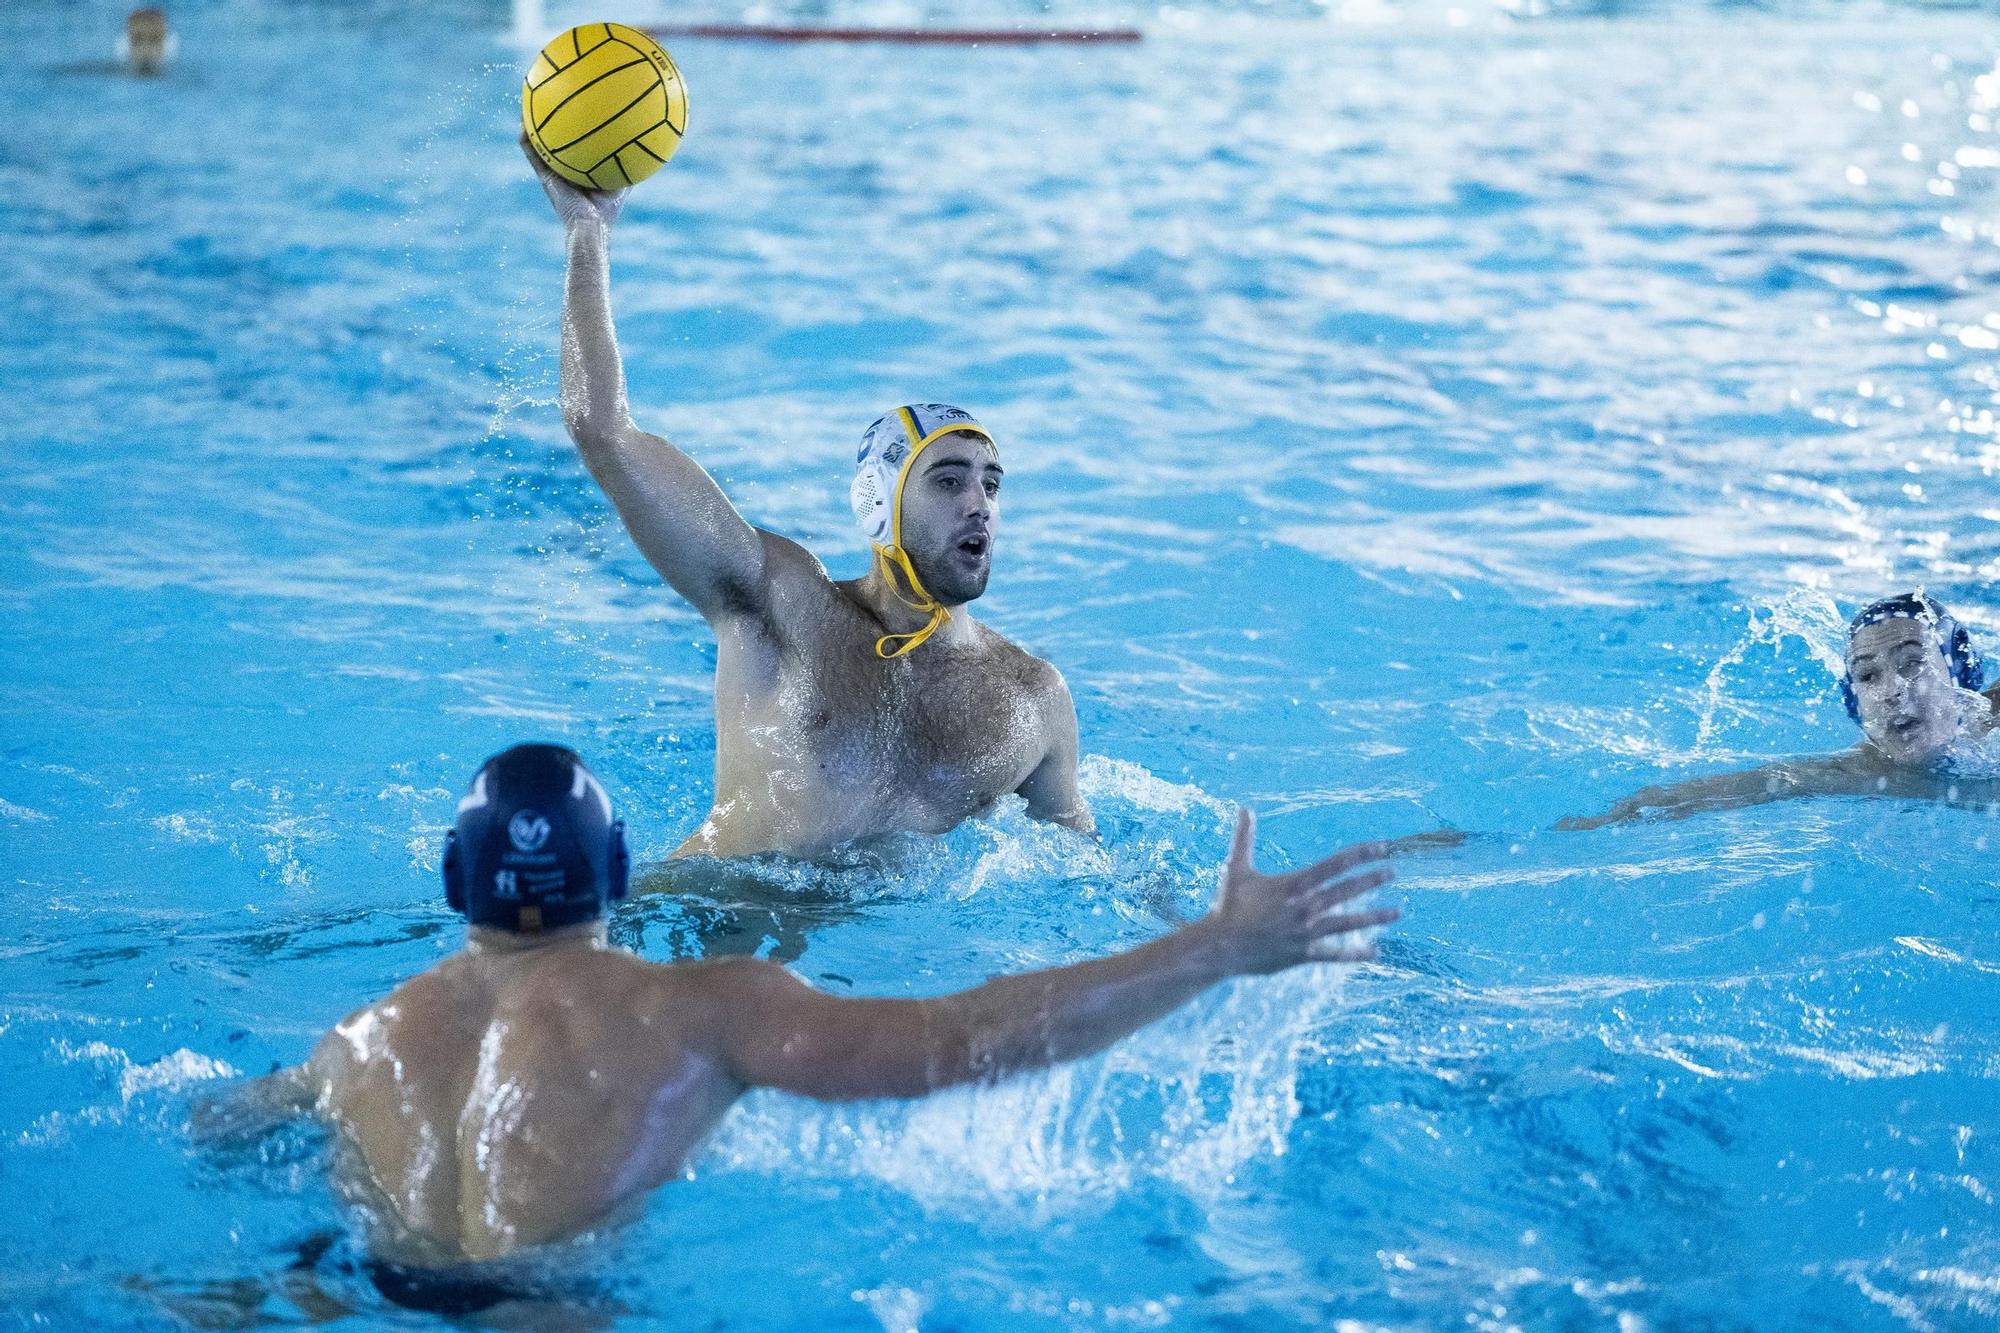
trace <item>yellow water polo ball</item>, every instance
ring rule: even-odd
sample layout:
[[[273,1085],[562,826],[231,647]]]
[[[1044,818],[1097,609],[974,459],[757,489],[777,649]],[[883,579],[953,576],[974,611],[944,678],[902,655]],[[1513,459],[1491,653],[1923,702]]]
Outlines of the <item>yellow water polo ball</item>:
[[[541,50],[525,79],[522,94],[523,126],[535,151],[552,170],[579,187],[619,189],[642,181],[674,154],[686,128],[687,96],[684,80],[669,54],[646,34],[618,23],[592,23],[570,28]]]

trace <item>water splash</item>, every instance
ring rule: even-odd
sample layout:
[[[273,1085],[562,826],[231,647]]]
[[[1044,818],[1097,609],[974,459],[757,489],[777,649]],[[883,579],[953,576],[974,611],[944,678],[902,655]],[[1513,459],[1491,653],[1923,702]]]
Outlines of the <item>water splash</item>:
[[[1324,1053],[1324,1032],[1342,1020],[1342,971],[1317,967],[1228,985],[1094,1058],[990,1085],[949,1090],[918,1102],[821,1106],[774,1094],[754,1094],[725,1124],[702,1158],[704,1167],[868,1179],[890,1185],[931,1206],[975,1216],[999,1206],[1027,1224],[1070,1212],[1100,1210],[1145,1180],[1169,1184],[1198,1199],[1220,1198],[1245,1162],[1282,1155],[1299,1111],[1298,1070]],[[903,846],[890,862],[852,866],[846,897],[920,913],[928,949],[957,938],[957,956],[944,955],[960,985],[993,973],[992,956],[1010,970],[1063,964],[1133,944],[1199,912],[1211,898],[1234,808],[1194,785],[1172,782],[1130,762],[1088,755],[1079,766],[1079,783],[1107,833],[1098,843],[1028,817],[1018,800],[945,836]],[[1063,914],[1052,941],[1033,904],[1054,901],[1107,906],[1110,911]],[[818,940],[803,966],[825,956]]]
[[[151,1062],[137,1063],[123,1050],[99,1039],[75,1044],[59,1037],[51,1044],[56,1057],[64,1063],[93,1065],[101,1079],[115,1078],[119,1101],[46,1111],[18,1138],[21,1145],[48,1146],[64,1143],[78,1126],[125,1125],[135,1106],[163,1114],[165,1104],[158,1096],[177,1094],[197,1083],[240,1076],[240,1071],[227,1062],[183,1047]]]
[[[1727,675],[1756,646],[1765,645],[1782,654],[1787,640],[1796,638],[1830,674],[1837,677],[1845,671],[1845,618],[1831,598],[1820,589],[1797,588],[1766,604],[1750,607],[1747,627],[1734,646],[1713,665],[1704,682],[1702,707],[1691,757],[1700,758],[1722,757],[1711,747],[1720,729],[1718,715],[1733,706],[1727,688]]]
[[[1237,984],[1090,1060],[989,1085],[949,1090],[917,1102],[821,1106],[774,1094],[754,1094],[739,1107],[704,1152],[699,1167],[873,1181],[896,1188],[930,1207],[969,1217],[999,1212],[1026,1227],[1068,1214],[1099,1212],[1146,1181],[1171,1184],[1198,1201],[1223,1198],[1247,1162],[1282,1156],[1299,1113],[1298,1070],[1323,1049],[1319,1033],[1341,1019],[1342,978],[1332,970],[1317,969]]]

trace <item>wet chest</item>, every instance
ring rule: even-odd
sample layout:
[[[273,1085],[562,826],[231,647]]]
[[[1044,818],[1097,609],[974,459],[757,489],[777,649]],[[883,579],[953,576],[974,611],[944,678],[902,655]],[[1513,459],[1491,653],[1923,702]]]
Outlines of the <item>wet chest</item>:
[[[976,808],[1017,787],[1034,767],[1045,747],[1037,699],[1019,675],[981,654],[941,650],[925,655],[927,647],[894,662],[856,654],[804,674],[786,692],[785,713],[801,747],[826,782],[853,785],[939,811]]]

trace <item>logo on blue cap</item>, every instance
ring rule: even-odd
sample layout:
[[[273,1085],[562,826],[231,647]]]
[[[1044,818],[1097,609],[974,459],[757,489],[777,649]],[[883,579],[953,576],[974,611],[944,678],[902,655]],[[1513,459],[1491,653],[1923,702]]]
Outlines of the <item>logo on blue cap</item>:
[[[516,813],[510,820],[508,826],[509,840],[517,851],[524,853],[539,852],[547,842],[551,833],[551,825],[547,819],[532,809],[525,809]]]

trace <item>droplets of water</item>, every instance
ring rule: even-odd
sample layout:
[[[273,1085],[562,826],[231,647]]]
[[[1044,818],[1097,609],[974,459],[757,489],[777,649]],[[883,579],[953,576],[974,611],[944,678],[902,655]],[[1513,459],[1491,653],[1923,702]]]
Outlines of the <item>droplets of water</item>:
[[[998,1208],[1022,1222],[1104,1207],[1141,1184],[1166,1184],[1204,1201],[1223,1197],[1246,1162],[1283,1155],[1299,1110],[1296,1086],[1300,1065],[1322,1056],[1326,1030],[1342,1022],[1343,970],[1308,968],[1228,984],[1094,1058],[985,1085],[948,1090],[917,1102],[823,1106],[776,1094],[754,1094],[723,1125],[698,1167],[866,1179],[887,1184],[930,1206],[973,1216]],[[1213,892],[1234,809],[1196,786],[1168,781],[1128,762],[1091,756],[1080,765],[1080,784],[1108,832],[1101,844],[1029,819],[1014,805],[916,849],[892,870],[903,906],[877,900],[872,930],[921,934],[935,979],[924,994],[971,985],[994,971],[1058,965],[1138,943],[1203,910]],[[837,939],[812,942],[795,966],[808,976],[841,948]],[[876,949],[874,975],[857,989],[872,994],[903,980]],[[954,952],[941,947],[940,938],[963,940]]]
[[[1728,688],[1728,677],[1753,647],[1767,646],[1780,653],[1788,640],[1797,639],[1816,662],[1837,678],[1845,672],[1846,620],[1830,597],[1819,589],[1797,588],[1783,594],[1774,601],[1749,608],[1747,628],[1739,639],[1711,668],[1703,685],[1701,710],[1691,757],[1710,759],[1717,757],[1711,749],[1723,725],[1718,719],[1734,710]]]
[[[95,1101],[47,1109],[17,1139],[23,1146],[45,1147],[65,1143],[78,1127],[126,1124],[135,1109],[165,1124],[173,1096],[199,1083],[238,1076],[240,1072],[225,1061],[182,1047],[149,1062],[135,1061],[125,1050],[97,1038],[76,1044],[63,1037],[51,1042],[52,1053],[63,1063],[87,1067],[97,1088],[116,1088],[116,1102]]]

